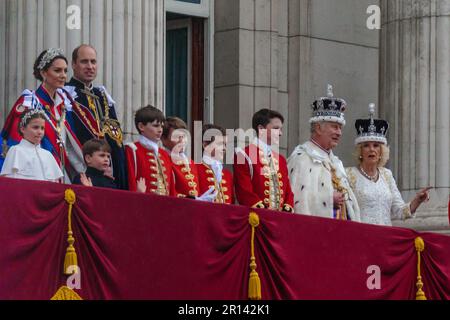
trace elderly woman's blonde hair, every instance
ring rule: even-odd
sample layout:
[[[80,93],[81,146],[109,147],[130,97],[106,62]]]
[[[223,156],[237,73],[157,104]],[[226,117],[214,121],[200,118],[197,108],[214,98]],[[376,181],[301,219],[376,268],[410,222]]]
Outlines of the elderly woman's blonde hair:
[[[378,163],[378,167],[384,167],[388,161],[390,152],[389,146],[385,144],[380,144],[381,146],[381,158]],[[353,155],[355,159],[358,164],[361,164],[362,160],[362,147],[363,143],[360,143],[356,145]]]

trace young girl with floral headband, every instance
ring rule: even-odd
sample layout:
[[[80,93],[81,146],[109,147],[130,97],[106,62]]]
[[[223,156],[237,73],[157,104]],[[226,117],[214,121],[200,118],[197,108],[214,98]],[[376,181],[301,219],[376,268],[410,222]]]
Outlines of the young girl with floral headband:
[[[37,109],[32,109],[23,113],[19,125],[19,134],[23,137],[20,143],[10,148],[5,159],[0,176],[12,178],[57,182],[60,182],[63,177],[63,174],[53,155],[48,151],[44,149],[40,146],[45,131],[46,119],[44,111]]]

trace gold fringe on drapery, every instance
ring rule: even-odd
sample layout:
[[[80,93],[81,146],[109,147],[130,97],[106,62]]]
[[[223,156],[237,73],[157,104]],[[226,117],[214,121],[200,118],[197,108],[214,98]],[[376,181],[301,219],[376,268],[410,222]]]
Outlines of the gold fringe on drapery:
[[[51,299],[52,300],[83,300],[76,292],[69,288],[65,286],[64,286],[60,288]]]
[[[64,261],[64,271],[63,271],[65,275],[71,275],[77,272],[78,267],[77,258],[76,252],[74,246],[75,238],[73,237],[72,224],[72,214],[73,206],[76,201],[76,197],[75,192],[71,189],[66,189],[64,200],[69,204],[68,213],[68,237],[67,241],[69,245],[66,250],[66,253]],[[66,286],[61,286],[51,299],[52,300],[83,300],[75,291],[70,288]]]
[[[258,274],[256,271],[257,266],[256,261],[254,247],[255,230],[259,225],[259,216],[255,212],[251,212],[249,216],[249,223],[252,229],[251,240],[251,256],[250,261],[251,259],[250,268],[251,270],[249,280],[248,292],[248,296],[250,300],[261,300],[262,297],[261,292],[261,282]]]
[[[72,224],[72,212],[73,206],[76,201],[76,197],[75,192],[71,189],[67,189],[65,192],[65,201],[69,204],[68,213],[68,237],[67,241],[69,245],[67,248],[64,263],[64,275],[70,275],[75,273],[77,268],[70,269],[71,265],[72,266],[78,267],[76,251],[74,246],[75,238],[73,237]]]
[[[418,258],[417,263],[417,281],[416,285],[418,289],[416,295],[416,300],[427,300],[426,296],[423,290],[422,291],[423,285],[421,274],[421,252],[423,252],[425,248],[424,240],[420,237],[415,238],[415,246],[417,253]]]

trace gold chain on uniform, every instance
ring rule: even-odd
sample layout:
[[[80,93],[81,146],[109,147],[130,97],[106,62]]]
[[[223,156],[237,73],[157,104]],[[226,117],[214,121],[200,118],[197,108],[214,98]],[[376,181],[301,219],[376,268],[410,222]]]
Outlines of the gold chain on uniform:
[[[95,120],[99,129],[99,133],[103,138],[103,131],[100,125],[100,121],[97,108],[94,102],[92,97],[90,95],[86,95],[89,107],[94,114]]]
[[[85,121],[88,125],[91,130],[92,133],[97,136],[97,138],[103,137],[103,136],[102,132],[100,132],[94,129],[91,123],[86,116],[86,113],[80,108],[80,104],[77,102],[75,102],[75,106],[76,106],[79,112]]]
[[[112,119],[109,119],[109,106],[107,102],[107,97],[103,91],[102,94],[105,115],[104,116],[104,124],[105,125],[101,126],[97,108],[93,99],[89,94],[86,94],[87,99],[89,108],[91,109],[94,115],[99,130],[98,131],[94,129],[91,123],[86,116],[86,113],[80,108],[80,104],[76,101],[76,107],[86,123],[87,123],[92,133],[99,138],[104,138],[107,132],[111,138],[116,141],[116,142],[120,147],[122,144],[122,137],[123,139],[122,133],[119,126],[114,127],[118,131],[117,134],[113,133],[111,129],[107,126],[109,125],[114,126],[109,122],[117,122]]]
[[[204,165],[207,169],[207,173],[211,172],[213,176],[214,184],[215,189],[218,193],[215,200],[216,203],[225,203],[225,193],[224,193],[222,185],[223,177],[221,182],[219,182],[211,166],[203,162]]]

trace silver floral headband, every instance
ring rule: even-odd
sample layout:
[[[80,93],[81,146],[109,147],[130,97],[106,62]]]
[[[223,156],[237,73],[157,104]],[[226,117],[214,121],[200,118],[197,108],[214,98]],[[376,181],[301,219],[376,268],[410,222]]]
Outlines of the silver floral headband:
[[[56,48],[49,48],[41,59],[41,60],[37,67],[38,70],[43,70],[47,64],[51,62],[54,58],[60,56],[64,56],[64,53],[62,49]]]
[[[44,111],[40,109],[32,109],[28,111],[26,111],[26,112],[21,120],[20,125],[20,127],[25,128],[27,124],[27,121],[33,117],[35,115],[40,114],[44,116],[45,117],[46,115]]]

